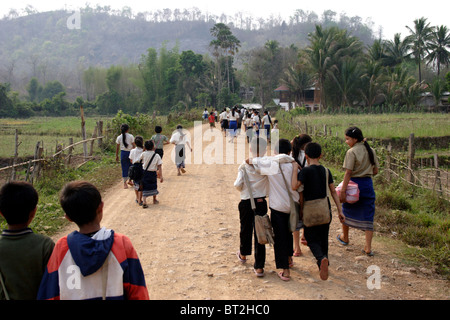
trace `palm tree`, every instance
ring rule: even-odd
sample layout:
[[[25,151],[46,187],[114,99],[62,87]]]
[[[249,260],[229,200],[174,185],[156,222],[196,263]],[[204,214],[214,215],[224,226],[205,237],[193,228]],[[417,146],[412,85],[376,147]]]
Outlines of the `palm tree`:
[[[335,34],[337,33],[337,29],[333,28],[323,29],[321,25],[316,25],[315,33],[309,33],[310,46],[306,50],[310,64],[314,72],[319,90],[320,90],[320,102],[319,109],[322,113],[323,103],[325,102],[324,89],[324,85],[332,60],[331,52]]]
[[[347,106],[351,106],[350,96],[356,89],[359,84],[360,72],[358,68],[358,62],[350,57],[346,57],[337,64],[333,65],[330,71],[330,75],[339,90],[341,97],[341,107]]]
[[[422,17],[422,18],[414,20],[414,29],[407,26],[405,27],[409,30],[410,34],[407,38],[409,43],[411,44],[412,51],[412,55],[414,56],[419,67],[419,83],[422,82],[421,68],[421,64],[422,58],[427,50],[428,44],[430,42],[433,30],[433,27],[430,27],[430,23],[427,23],[427,19]]]
[[[313,78],[308,72],[305,65],[298,64],[297,66],[289,66],[281,80],[283,84],[287,86],[289,90],[294,96],[296,105],[300,105],[301,102],[304,102],[305,98],[305,90],[313,86],[314,84]]]
[[[401,40],[401,33],[396,33],[393,40],[387,41],[385,45],[385,65],[390,67],[394,67],[399,64],[400,64],[406,60],[408,56],[408,52],[410,47],[408,43],[407,39]]]
[[[448,49],[450,49],[450,35],[449,31],[446,26],[442,25],[439,27],[437,27],[431,36],[431,40],[428,45],[429,55],[427,56],[428,64],[435,62],[437,66],[438,74],[438,78],[440,74],[440,66],[444,65],[448,66],[450,62],[450,53]]]
[[[375,103],[376,99],[380,94],[382,86],[383,71],[384,69],[380,63],[372,60],[368,60],[363,67],[363,69],[361,77],[362,85],[360,89],[360,92],[366,106],[371,107]]]

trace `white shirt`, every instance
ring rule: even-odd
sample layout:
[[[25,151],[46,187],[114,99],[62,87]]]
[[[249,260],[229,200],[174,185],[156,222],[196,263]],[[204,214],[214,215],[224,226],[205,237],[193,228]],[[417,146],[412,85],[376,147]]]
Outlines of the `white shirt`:
[[[175,143],[176,145],[181,144],[186,144],[187,139],[187,135],[184,131],[184,129],[182,129],[183,136],[178,129],[174,134],[172,134],[170,141],[170,143]]]
[[[234,113],[234,117],[233,114],[233,112],[230,112],[228,117],[230,121],[237,121],[238,116],[239,118],[239,113],[237,112]]]
[[[131,151],[129,157],[131,161],[132,164],[136,163],[140,161],[140,157],[143,152],[143,149],[139,147],[137,147],[132,150]]]
[[[269,116],[267,115],[265,115],[262,119],[263,124],[266,125],[270,125]]]
[[[149,162],[155,153],[154,151],[144,151],[141,155],[139,161],[142,160],[143,162],[143,167],[144,171],[146,169]],[[158,165],[162,165],[163,163],[159,154],[156,154],[152,162],[147,170],[148,171],[157,171],[158,167]]]
[[[269,182],[269,207],[278,211],[286,213],[290,213],[290,204],[289,191],[291,194],[294,202],[298,202],[299,198],[299,195],[297,191],[293,191],[291,187],[291,183],[293,168],[292,162],[295,160],[291,156],[284,154],[280,154],[275,156],[270,156],[259,158],[253,158],[252,163],[255,168],[256,172],[258,172],[262,175],[267,175]],[[283,182],[283,177],[279,169],[280,166],[287,183]],[[286,190],[286,183],[288,184],[288,190]]]
[[[247,172],[248,177],[253,193],[253,198],[260,198],[268,196],[268,189],[269,183],[268,179],[266,175],[262,175],[257,172],[254,167],[245,163],[245,160],[239,168],[237,177],[234,183],[235,188],[240,191],[241,200],[245,200],[250,199],[250,193],[244,179],[244,167]]]
[[[223,112],[219,115],[219,120],[222,121],[220,120],[225,120],[227,118],[227,114],[225,111]]]
[[[123,143],[123,139],[122,134],[118,136],[116,140],[116,144],[120,145],[120,150],[126,151],[130,151],[133,149],[134,137],[134,136],[128,133],[125,134],[126,138],[125,139],[128,145],[128,147],[125,147]]]
[[[304,162],[304,166],[302,167],[307,167],[308,165],[308,164],[306,160],[305,152],[304,150],[300,150],[300,151],[297,158],[301,165],[302,164],[303,166],[303,160]]]

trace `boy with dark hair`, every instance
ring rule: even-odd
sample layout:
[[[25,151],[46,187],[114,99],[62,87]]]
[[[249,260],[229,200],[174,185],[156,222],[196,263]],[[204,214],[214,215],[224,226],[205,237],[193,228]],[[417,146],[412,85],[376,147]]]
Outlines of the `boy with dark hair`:
[[[3,230],[0,240],[0,300],[4,299],[17,300],[35,300],[45,268],[54,248],[54,242],[48,237],[43,235],[35,234],[29,226],[35,216],[37,210],[38,194],[31,184],[24,182],[11,182],[4,185],[0,191],[0,214],[5,218],[9,229]]]
[[[284,281],[290,281],[290,269],[293,265],[293,235],[289,228],[290,201],[290,197],[297,203],[299,199],[299,194],[289,188],[287,190],[286,183],[289,187],[290,177],[292,176],[294,159],[289,155],[292,147],[290,141],[286,139],[280,139],[275,146],[275,156],[256,158],[246,160],[248,164],[252,164],[257,172],[263,175],[267,175],[269,182],[269,206],[271,210],[271,218],[274,234],[274,245],[276,268],[283,270],[276,274]]]
[[[345,219],[342,212],[339,199],[335,190],[333,178],[330,171],[324,167],[318,162],[321,157],[321,145],[311,142],[305,146],[305,154],[308,165],[297,174],[299,165],[296,161],[294,164],[294,171],[292,177],[292,189],[297,190],[303,185],[303,193],[304,201],[316,200],[327,197],[327,188],[329,188],[330,194],[336,204],[338,211],[338,216],[341,222]],[[331,219],[329,223],[310,227],[304,226],[304,236],[311,251],[316,258],[320,273],[320,278],[324,280],[328,279],[328,240],[329,228],[331,223]],[[329,214],[331,218],[331,203],[328,197]],[[328,186],[326,183],[328,173]]]
[[[254,266],[254,273],[259,277],[264,276],[264,270],[266,254],[266,250],[265,245],[259,244],[254,226],[255,222],[255,215],[264,216],[267,212],[267,203],[266,199],[268,192],[268,180],[267,176],[259,174],[252,165],[248,164],[244,161],[239,168],[237,177],[233,185],[240,191],[241,200],[238,206],[240,223],[240,249],[236,254],[240,263],[245,263],[252,250],[252,236],[254,239],[254,255],[255,259]],[[251,153],[256,157],[263,157],[266,152],[267,144],[265,140],[261,138],[256,138],[251,141]],[[255,212],[252,208],[251,201],[252,196],[254,198],[255,208]],[[245,173],[247,173],[249,186],[246,182],[245,177]]]
[[[169,142],[169,138],[166,136],[161,134],[162,130],[162,127],[160,126],[156,126],[155,128],[155,132],[156,134],[151,137],[151,140],[153,140],[155,145],[155,152],[160,155],[161,159],[163,158],[164,152],[163,148],[165,144],[170,144]]]
[[[144,274],[138,256],[129,238],[112,230],[100,226],[103,215],[103,203],[100,193],[94,185],[83,181],[75,181],[67,184],[62,190],[60,196],[60,202],[66,214],[68,220],[77,224],[80,229],[58,240],[48,264],[38,292],[39,300],[128,300],[149,300]]]

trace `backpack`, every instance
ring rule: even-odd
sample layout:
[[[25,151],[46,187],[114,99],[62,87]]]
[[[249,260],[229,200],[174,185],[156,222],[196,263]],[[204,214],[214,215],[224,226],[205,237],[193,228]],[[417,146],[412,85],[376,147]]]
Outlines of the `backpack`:
[[[143,175],[143,170],[142,163],[140,162],[133,164],[129,167],[128,176],[130,179],[136,182],[140,181],[142,179]]]

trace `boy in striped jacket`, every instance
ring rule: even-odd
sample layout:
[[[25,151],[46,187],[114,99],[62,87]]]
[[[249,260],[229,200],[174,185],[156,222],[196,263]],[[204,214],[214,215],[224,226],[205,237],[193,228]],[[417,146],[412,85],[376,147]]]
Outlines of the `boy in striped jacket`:
[[[136,252],[129,238],[112,230],[100,227],[103,214],[103,203],[99,192],[96,187],[87,182],[75,181],[67,184],[63,189],[60,196],[60,202],[68,220],[77,224],[80,229],[62,238],[57,242],[44,274],[38,293],[38,300],[148,300],[149,297],[142,268]]]

